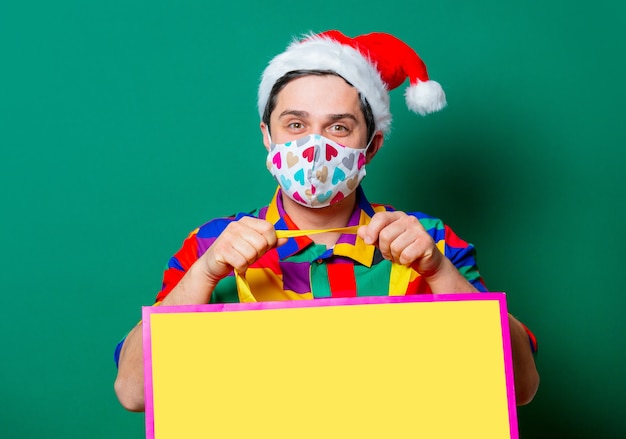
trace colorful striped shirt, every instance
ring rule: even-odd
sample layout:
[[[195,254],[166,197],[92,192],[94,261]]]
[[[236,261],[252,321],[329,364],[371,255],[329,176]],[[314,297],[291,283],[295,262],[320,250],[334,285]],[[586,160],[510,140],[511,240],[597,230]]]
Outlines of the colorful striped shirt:
[[[377,295],[430,293],[430,287],[414,269],[399,288],[395,265],[383,258],[379,249],[373,245],[367,245],[354,234],[343,234],[332,248],[316,244],[307,236],[288,239],[287,243],[268,252],[248,268],[246,277],[256,301],[267,301],[370,296]],[[248,215],[272,222],[277,230],[298,230],[283,209],[280,188],[269,205],[251,212],[213,220],[193,231],[184,242],[182,247],[170,260],[164,274],[162,289],[157,296],[157,303],[163,300],[176,285],[191,266],[211,245],[229,223]],[[427,231],[443,254],[448,257],[469,282],[479,291],[487,291],[476,264],[474,247],[461,239],[440,220],[422,213],[409,213],[417,218]],[[369,203],[359,187],[356,206],[346,226],[367,225],[375,212],[394,211],[391,206]],[[234,274],[230,274],[219,282],[211,297],[210,303],[235,303],[239,301]]]

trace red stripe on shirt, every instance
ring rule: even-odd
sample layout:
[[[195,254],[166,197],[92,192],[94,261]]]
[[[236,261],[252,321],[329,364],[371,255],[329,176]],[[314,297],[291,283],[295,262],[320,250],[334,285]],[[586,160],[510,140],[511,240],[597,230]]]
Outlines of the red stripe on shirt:
[[[331,294],[332,297],[356,297],[356,283],[353,266],[352,264],[328,264],[327,269]]]
[[[468,243],[459,237],[452,229],[447,226],[444,226],[445,230],[445,242],[448,247],[457,248],[464,248],[468,246]]]

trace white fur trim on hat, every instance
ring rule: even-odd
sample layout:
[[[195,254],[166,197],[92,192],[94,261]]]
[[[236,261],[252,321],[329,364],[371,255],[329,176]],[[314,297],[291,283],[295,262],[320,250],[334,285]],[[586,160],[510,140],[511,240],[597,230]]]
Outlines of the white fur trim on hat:
[[[385,134],[389,132],[391,121],[388,90],[376,68],[357,50],[349,46],[337,42],[329,38],[313,35],[302,41],[294,41],[288,46],[287,50],[272,59],[263,73],[258,92],[258,109],[260,117],[262,118],[272,88],[277,81],[288,72],[296,70],[327,70],[335,72],[353,85],[367,100],[372,110],[377,130],[381,130]]]

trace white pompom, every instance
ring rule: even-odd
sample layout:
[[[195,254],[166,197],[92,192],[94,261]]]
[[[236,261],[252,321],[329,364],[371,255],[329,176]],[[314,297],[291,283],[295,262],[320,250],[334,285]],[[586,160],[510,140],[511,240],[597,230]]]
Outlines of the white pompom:
[[[416,85],[412,85],[406,89],[405,94],[406,103],[409,109],[423,116],[430,113],[436,112],[442,109],[446,106],[446,96],[440,84],[435,81],[430,80],[422,82],[418,82]]]

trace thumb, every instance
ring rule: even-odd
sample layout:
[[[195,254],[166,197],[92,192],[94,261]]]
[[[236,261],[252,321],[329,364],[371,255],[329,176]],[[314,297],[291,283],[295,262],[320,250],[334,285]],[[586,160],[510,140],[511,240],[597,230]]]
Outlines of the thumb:
[[[357,232],[357,236],[363,240],[366,244],[371,245],[376,243],[377,238],[369,235],[369,227],[368,225],[364,225],[360,227],[359,228]]]

